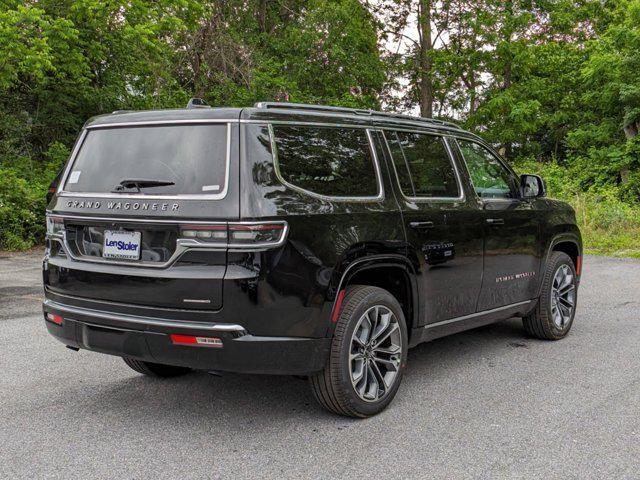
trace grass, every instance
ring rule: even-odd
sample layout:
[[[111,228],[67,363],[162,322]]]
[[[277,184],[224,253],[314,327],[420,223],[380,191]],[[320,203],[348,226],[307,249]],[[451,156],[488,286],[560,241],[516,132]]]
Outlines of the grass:
[[[576,212],[576,219],[582,233],[585,252],[590,254],[623,257],[640,258],[640,203],[631,204],[620,200],[618,191],[616,187],[601,188],[585,192],[580,190],[573,180],[575,176],[567,169],[555,163],[543,163],[531,161],[524,161],[516,165],[516,170],[522,173],[536,173],[542,176],[546,181],[550,197],[565,201],[571,204]]]

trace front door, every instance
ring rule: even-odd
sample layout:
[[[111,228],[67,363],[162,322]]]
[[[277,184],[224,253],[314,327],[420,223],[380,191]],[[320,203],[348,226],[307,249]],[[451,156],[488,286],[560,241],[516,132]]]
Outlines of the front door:
[[[490,149],[474,141],[457,139],[458,145],[467,167],[475,191],[483,210],[484,235],[485,239],[484,252],[484,272],[482,286],[477,309],[483,311],[514,304],[532,299],[537,295],[540,260],[543,253],[540,238],[540,223],[535,201],[522,199],[519,189],[518,177]]]
[[[430,133],[397,129],[384,131],[395,176],[396,196],[401,207],[409,251],[417,267],[420,296],[420,317],[423,324],[434,323],[474,313],[481,286],[482,270],[482,223],[480,211],[475,198],[469,201],[447,144],[441,136]]]

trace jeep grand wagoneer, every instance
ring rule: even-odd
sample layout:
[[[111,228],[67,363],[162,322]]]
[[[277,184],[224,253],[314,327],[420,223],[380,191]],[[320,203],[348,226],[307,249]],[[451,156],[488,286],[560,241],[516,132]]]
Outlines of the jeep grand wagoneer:
[[[72,349],[81,348],[119,356],[139,373],[169,378],[192,369],[307,376],[316,398],[324,407],[339,414],[366,418],[386,408],[398,391],[409,348],[424,341],[515,316],[522,317],[527,334],[554,341],[567,335],[574,319],[582,255],[581,238],[571,206],[545,197],[544,182],[534,175],[518,176],[484,141],[452,124],[429,119],[344,108],[263,102],[252,108],[208,108],[118,113],[92,118],[83,129],[47,211],[48,240],[44,268],[44,316],[49,332]]]

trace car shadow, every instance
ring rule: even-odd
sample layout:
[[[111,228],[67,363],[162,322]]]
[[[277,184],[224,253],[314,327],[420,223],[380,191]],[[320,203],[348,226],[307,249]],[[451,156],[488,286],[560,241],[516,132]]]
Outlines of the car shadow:
[[[171,379],[159,379],[140,376],[131,372],[133,376],[105,383],[84,400],[94,405],[84,405],[91,410],[108,410],[110,415],[133,417],[149,424],[169,422],[173,419],[197,419],[215,429],[222,425],[241,429],[243,424],[252,424],[252,428],[272,427],[274,420],[287,423],[297,418],[322,416],[342,424],[350,420],[331,415],[320,408],[315,402],[306,381],[300,377],[230,374],[225,373],[220,376],[199,372]],[[420,345],[409,351],[407,368],[399,398],[404,390],[428,391],[430,383],[441,380],[457,370],[467,368],[470,361],[486,362],[512,348],[528,348],[537,341],[527,338],[518,318],[505,321],[457,334]]]

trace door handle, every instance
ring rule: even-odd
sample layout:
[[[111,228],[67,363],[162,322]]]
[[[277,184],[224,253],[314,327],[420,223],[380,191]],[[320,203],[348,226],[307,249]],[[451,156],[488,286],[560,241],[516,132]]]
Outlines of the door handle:
[[[487,224],[492,225],[504,225],[505,223],[504,219],[502,218],[487,218],[486,221]]]
[[[429,229],[434,227],[434,222],[430,221],[414,221],[409,223],[409,226],[414,229],[418,230],[422,230]]]

